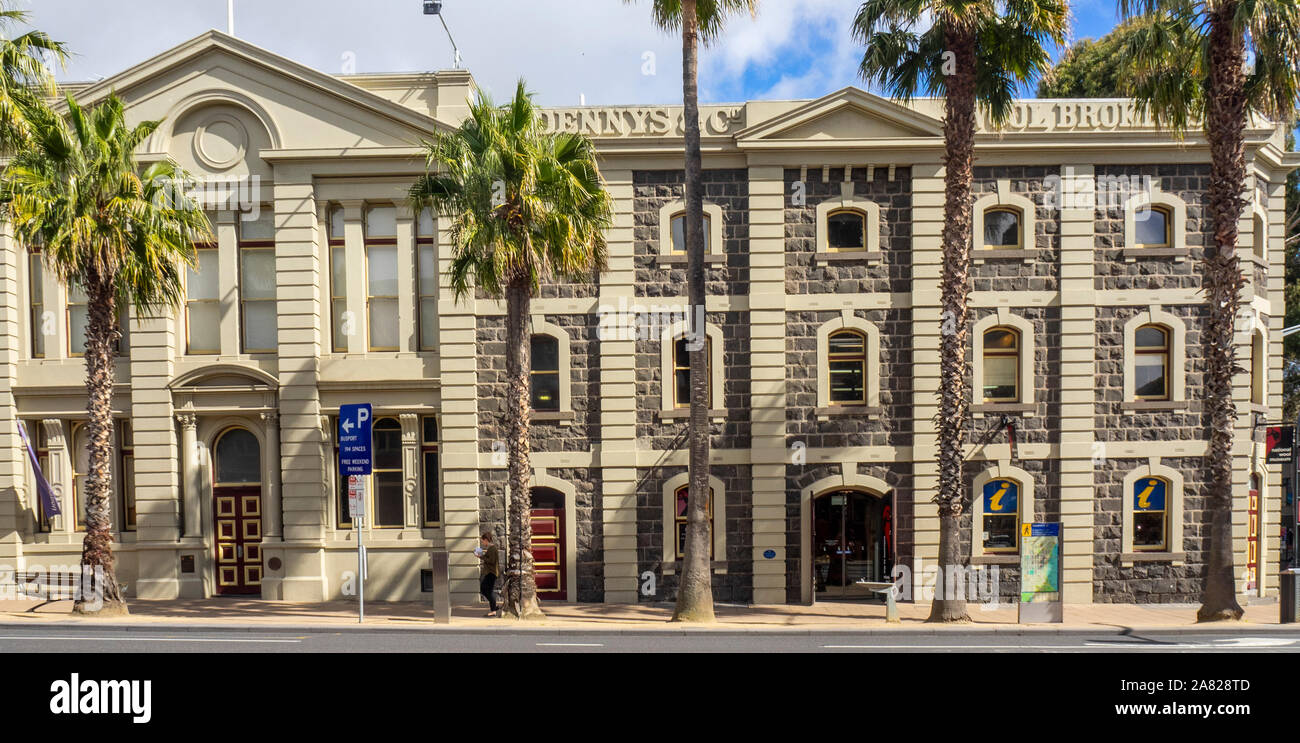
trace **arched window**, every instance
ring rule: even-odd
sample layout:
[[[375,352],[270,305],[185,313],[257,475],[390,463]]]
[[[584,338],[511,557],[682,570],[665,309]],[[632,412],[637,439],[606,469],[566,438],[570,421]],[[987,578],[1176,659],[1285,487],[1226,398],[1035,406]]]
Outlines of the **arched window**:
[[[829,402],[833,405],[865,405],[867,401],[866,393],[867,385],[867,367],[866,356],[867,340],[864,334],[855,330],[841,330],[833,333],[828,337],[827,358],[828,364]]]
[[[982,383],[984,402],[1018,402],[1020,398],[1020,335],[1017,330],[1004,326],[998,326],[985,331],[983,335],[983,378]]]
[[[1169,370],[1171,355],[1170,335],[1168,329],[1161,325],[1149,324],[1137,328],[1134,338],[1135,357],[1134,362],[1134,394],[1138,400],[1165,401],[1170,399],[1170,385]]]
[[[374,527],[383,528],[388,527],[395,528],[404,526],[402,439],[401,426],[397,418],[378,418],[374,423],[372,431],[373,446],[372,489],[372,500],[373,506],[371,522]]]
[[[1169,248],[1172,244],[1170,229],[1172,222],[1172,211],[1166,206],[1155,205],[1138,208],[1134,214],[1135,243],[1138,248]]]
[[[833,211],[828,215],[826,224],[828,245],[830,251],[858,252],[867,250],[868,241],[867,234],[867,217],[865,213],[857,209],[838,209]]]
[[[690,359],[689,338],[681,337],[674,342],[673,363],[674,389],[674,408],[685,408],[690,406]],[[708,338],[704,349],[706,364],[706,378],[709,382],[709,395],[707,404],[711,410],[714,404],[712,391],[711,362],[713,338]]]
[[[689,484],[680,487],[674,493],[675,503],[674,507],[675,519],[674,529],[675,539],[675,555],[677,559],[685,558],[687,519],[687,509],[689,494]],[[707,508],[711,536],[715,527],[713,503],[714,497],[714,489],[710,487]],[[714,559],[714,544],[715,540],[710,538],[710,560]]]
[[[686,255],[685,219],[686,215],[684,210],[673,215],[671,219],[671,254],[680,255]],[[711,238],[712,226],[712,217],[706,213],[703,217],[704,253],[708,254],[712,252]]]
[[[988,208],[984,213],[983,226],[984,247],[993,248],[1018,249],[1024,247],[1024,238],[1021,212],[1017,209],[1005,207]]]
[[[252,433],[244,429],[234,428],[222,434],[215,446],[215,484],[220,485],[250,485],[261,484],[261,475],[260,443]]]
[[[982,490],[982,549],[985,554],[1009,554],[1019,552],[1019,535],[1021,488],[1019,481],[1011,478],[996,478],[985,483]]]
[[[534,411],[560,411],[559,343],[555,337],[543,334],[531,335],[531,403]]]
[[[1168,503],[1171,491],[1171,482],[1164,477],[1148,476],[1135,479],[1131,496],[1133,500],[1133,536],[1132,547],[1135,552],[1162,552],[1168,550]]]

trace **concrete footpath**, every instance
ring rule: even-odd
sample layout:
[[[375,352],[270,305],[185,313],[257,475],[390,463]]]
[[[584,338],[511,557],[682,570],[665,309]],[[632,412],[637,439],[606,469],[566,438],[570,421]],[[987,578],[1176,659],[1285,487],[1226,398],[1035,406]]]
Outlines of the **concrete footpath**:
[[[663,604],[614,605],[594,604],[545,604],[546,619],[525,621],[485,617],[485,605],[455,606],[451,625],[435,624],[432,607],[422,603],[367,603],[365,623],[358,623],[356,601],[341,601],[309,604],[222,598],[204,600],[130,601],[130,616],[98,619],[71,614],[71,601],[40,602],[29,600],[0,600],[0,628],[83,625],[172,631],[237,630],[272,632],[300,630],[457,632],[526,631],[565,631],[632,633],[677,632],[845,632],[925,634],[950,632],[1124,635],[1139,631],[1214,633],[1300,632],[1300,624],[1280,624],[1277,602],[1248,605],[1242,622],[1203,624],[1195,623],[1196,605],[1065,605],[1065,624],[1017,624],[1014,604],[991,609],[970,604],[971,624],[937,625],[924,623],[929,611],[929,603],[899,604],[900,623],[886,623],[883,603],[819,603],[812,606],[764,605],[716,607],[717,623],[704,626],[671,623],[672,605]]]

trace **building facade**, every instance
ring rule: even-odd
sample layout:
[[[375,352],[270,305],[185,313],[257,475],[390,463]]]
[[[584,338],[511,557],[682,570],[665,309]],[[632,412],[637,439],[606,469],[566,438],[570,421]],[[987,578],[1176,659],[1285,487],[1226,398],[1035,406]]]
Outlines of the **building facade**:
[[[248,594],[276,600],[320,601],[350,594],[357,539],[337,472],[336,417],[341,404],[372,403],[376,459],[368,490],[369,597],[416,601],[433,549],[449,550],[453,598],[470,601],[477,591],[476,535],[485,528],[505,535],[504,306],[481,296],[457,302],[448,289],[446,225],[408,207],[405,190],[424,169],[419,142],[463,119],[474,84],[468,73],[329,76],[214,31],[99,83],[69,87],[84,104],[117,90],[133,120],[165,119],[140,157],[170,157],[229,198],[211,211],[216,241],[201,247],[183,307],[161,319],[127,313],[117,375],[116,549],[128,596],[143,599]],[[939,100],[899,105],[850,87],[814,101],[760,101],[702,108],[709,300],[703,317],[710,361],[715,598],[725,602],[781,603],[860,595],[855,584],[907,566],[919,590],[938,551],[936,444],[943,168]],[[971,359],[974,410],[966,473],[972,498],[962,535],[973,566],[998,566],[1005,595],[1017,593],[1020,522],[1062,522],[1063,591],[1066,602],[1172,602],[1198,599],[1207,555],[1204,473],[1208,419],[1202,408],[1199,261],[1210,241],[1207,146],[1197,133],[1178,142],[1122,100],[1024,100],[1000,132],[982,125],[977,140]],[[686,331],[685,260],[673,233],[685,203],[680,106],[546,109],[546,126],[593,137],[615,208],[608,272],[595,284],[547,283],[533,305],[533,515],[540,584],[547,599],[587,602],[664,601],[675,594],[687,456],[681,376]],[[81,549],[78,486],[84,470],[84,367],[77,353],[85,307],[4,231],[0,249],[0,564],[26,569],[76,563]],[[1246,286],[1239,328],[1234,546],[1240,594],[1260,597],[1277,591],[1282,466],[1265,464],[1263,424],[1281,417],[1284,180],[1300,159],[1285,150],[1283,129],[1258,120],[1248,130],[1249,207],[1240,224]],[[43,516],[18,427],[24,425],[66,515]]]

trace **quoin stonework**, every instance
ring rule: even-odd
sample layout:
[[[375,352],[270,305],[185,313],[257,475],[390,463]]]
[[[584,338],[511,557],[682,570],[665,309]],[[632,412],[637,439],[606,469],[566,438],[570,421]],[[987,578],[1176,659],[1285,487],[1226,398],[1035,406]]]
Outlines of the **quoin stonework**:
[[[615,207],[609,270],[596,285],[546,284],[533,306],[533,527],[542,597],[563,602],[652,602],[675,596],[687,459],[681,373],[688,338],[707,344],[711,388],[714,596],[725,602],[782,603],[865,596],[858,582],[888,579],[895,566],[933,566],[938,542],[935,465],[943,195],[941,100],[902,106],[851,87],[817,99],[702,107],[709,302],[700,314],[686,306],[685,257],[673,235],[684,208],[680,106],[549,108],[543,125],[593,137]],[[354,578],[356,538],[336,464],[335,420],[341,404],[373,403],[375,468],[368,490],[369,598],[419,600],[432,549],[450,552],[453,598],[469,602],[477,593],[476,537],[485,528],[505,534],[504,307],[480,297],[457,303],[448,288],[446,223],[410,209],[404,194],[424,168],[419,141],[460,124],[475,86],[467,71],[337,77],[213,31],[98,83],[66,86],[86,104],[118,91],[133,120],[166,119],[139,156],[176,159],[207,188],[216,240],[201,247],[182,308],[160,320],[126,312],[117,372],[114,524],[120,577],[134,599],[244,594],[294,602],[343,598]],[[1021,522],[1063,521],[1064,598],[1068,603],[1197,601],[1208,551],[1204,464],[1209,424],[1202,403],[1200,260],[1212,239],[1206,203],[1210,156],[1199,133],[1177,141],[1123,100],[1024,100],[1001,132],[981,125],[976,148],[971,357],[973,424],[965,473],[971,499],[961,538],[973,566],[997,566],[1006,598],[1016,596]],[[81,547],[85,403],[80,348],[86,300],[58,284],[6,231],[0,233],[0,564],[21,570],[76,563]],[[1300,158],[1284,149],[1284,129],[1257,118],[1247,128],[1248,205],[1239,225],[1246,290],[1237,340],[1234,553],[1240,594],[1266,597],[1278,590],[1281,466],[1265,464],[1263,423],[1281,417],[1284,179]],[[17,427],[24,425],[65,515],[43,515]],[[633,312],[611,326],[639,332],[603,333],[608,312]]]

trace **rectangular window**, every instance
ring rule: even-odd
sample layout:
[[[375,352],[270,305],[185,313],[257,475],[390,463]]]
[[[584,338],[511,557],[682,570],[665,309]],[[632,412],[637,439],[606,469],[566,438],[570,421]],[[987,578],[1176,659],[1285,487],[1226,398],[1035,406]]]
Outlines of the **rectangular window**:
[[[31,445],[35,451],[38,464],[47,481],[50,477],[49,466],[49,446],[43,423],[39,419],[25,423]],[[36,528],[38,532],[45,533],[52,531],[52,519],[45,511],[43,502],[33,484],[31,490],[31,496],[34,501],[33,511],[36,515]]]
[[[675,492],[675,530],[676,534],[675,557],[679,560],[684,559],[685,555],[688,518],[687,512],[689,497],[689,485],[678,488]],[[707,507],[707,514],[710,524],[710,534],[712,535],[714,526],[713,521],[713,511],[712,504],[714,497],[714,490],[710,487]],[[714,542],[710,539],[710,561],[714,558],[713,550]]]
[[[28,266],[30,309],[29,317],[31,333],[31,358],[45,358],[45,338],[43,317],[45,304],[43,291],[44,269],[40,253],[33,251],[28,253]]]
[[[1019,493],[1020,484],[1016,480],[1004,479],[997,479],[984,484],[982,493],[983,521],[983,550],[985,554],[1014,553],[1018,551]]]
[[[1133,501],[1133,550],[1138,551],[1163,551],[1167,549],[1166,527],[1167,517],[1167,501],[1170,488],[1168,480],[1158,477],[1143,477],[1134,482]]]
[[[70,356],[84,356],[86,342],[85,334],[88,323],[88,300],[83,290],[79,286],[73,285],[68,287],[67,294],[67,312],[68,352]]]
[[[829,402],[833,405],[866,405],[866,337],[859,332],[847,330],[834,333],[829,336],[827,350],[829,370]]]
[[[391,207],[376,207],[367,211],[365,246],[366,255],[368,346],[370,351],[399,351],[399,317],[396,233],[396,210]]]
[[[439,481],[440,477],[439,462],[437,419],[431,415],[422,417],[422,433],[421,452],[423,492],[423,522],[425,526],[437,526],[440,522]]]
[[[674,368],[675,408],[686,408],[690,406],[690,350],[687,338],[683,337],[675,341],[673,358]],[[712,391],[712,382],[710,364],[712,339],[708,338],[704,345],[706,378],[708,390],[708,408],[713,408]]]
[[[278,346],[274,212],[262,207],[256,220],[242,220],[238,223],[239,237],[240,277],[239,275],[241,339],[243,353],[274,353]]]
[[[136,531],[136,507],[133,432],[130,420],[124,419],[119,422],[118,432],[119,452],[119,476],[117,481],[121,490],[122,500],[122,518],[121,531]]]
[[[332,340],[332,350],[336,353],[344,353],[348,351],[347,294],[346,267],[346,254],[344,232],[344,212],[340,207],[330,211],[328,225],[328,240],[330,260],[330,285]]]
[[[536,411],[560,411],[559,340],[549,335],[532,335],[530,355],[531,361],[530,383],[532,408]]]
[[[201,247],[196,251],[197,269],[187,269],[186,293],[187,355],[214,355],[220,353],[219,252],[215,247]]]
[[[437,258],[435,224],[431,209],[425,209],[420,212],[417,222],[417,236],[416,241],[417,257],[420,351],[430,351],[437,349],[436,297],[437,287]]]
[[[73,423],[71,427],[71,435],[72,449],[69,454],[73,464],[73,509],[76,518],[75,531],[86,531],[86,490],[85,485],[89,468],[89,451],[88,428],[85,423]]]
[[[348,499],[348,478],[340,473],[339,464],[338,418],[331,417],[330,422],[333,445],[333,476],[336,481],[337,506],[336,523],[336,529],[351,529],[355,526],[350,515]]]

